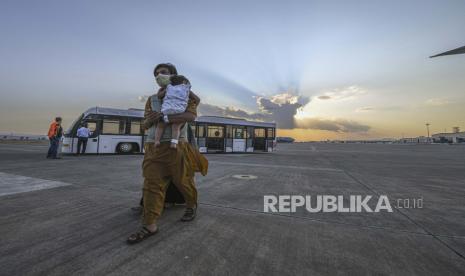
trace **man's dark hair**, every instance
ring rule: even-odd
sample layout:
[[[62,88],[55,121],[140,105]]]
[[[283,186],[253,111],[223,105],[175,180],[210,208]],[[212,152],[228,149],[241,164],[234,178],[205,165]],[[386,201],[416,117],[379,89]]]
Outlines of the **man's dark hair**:
[[[62,118],[60,117],[56,117],[55,120],[57,122],[62,121]]]
[[[175,75],[170,77],[170,83],[173,85],[188,84],[190,83],[188,79],[182,75]]]
[[[171,75],[177,75],[178,73],[176,68],[173,64],[169,63],[162,63],[160,64],[159,64],[155,67],[153,73],[154,75],[154,77],[157,70],[162,67],[167,68],[170,72]]]

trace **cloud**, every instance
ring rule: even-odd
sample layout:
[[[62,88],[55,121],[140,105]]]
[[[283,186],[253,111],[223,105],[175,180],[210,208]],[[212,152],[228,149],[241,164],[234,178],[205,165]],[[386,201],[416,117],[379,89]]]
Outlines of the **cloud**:
[[[449,104],[450,103],[447,99],[443,98],[432,98],[425,101],[425,103],[426,105],[431,106],[444,106]]]
[[[298,113],[296,112],[310,101],[308,97],[299,96],[288,93],[284,93],[275,95],[269,98],[263,97],[257,97],[257,102],[259,109],[262,113],[267,114],[270,119],[278,123],[279,128],[288,129],[295,128],[295,121],[294,116]]]
[[[262,96],[256,97],[256,102],[259,112],[249,112],[242,109],[231,107],[223,107],[201,102],[199,106],[199,115],[204,116],[216,116],[238,118],[256,121],[273,121],[277,123],[278,128],[283,129],[292,129],[297,128],[323,130],[337,132],[367,132],[370,127],[351,120],[341,119],[334,119],[334,120],[319,118],[309,118],[295,119],[294,117],[298,110],[310,102],[310,98],[290,93],[282,93],[267,97]],[[145,103],[148,96],[140,96],[139,99]]]
[[[375,110],[375,108],[373,107],[362,107],[358,108],[354,111],[357,112],[369,112]]]
[[[199,108],[199,115],[208,116],[214,116],[229,117],[245,119],[257,121],[266,121],[270,120],[270,116],[268,114],[248,112],[243,110],[231,107],[222,107],[210,104],[206,104],[201,102]]]
[[[379,106],[371,107],[373,106],[361,107],[356,109],[355,112],[359,113],[363,113],[374,112],[374,111],[379,112],[383,112],[398,111],[405,110],[405,107],[392,105],[394,106]]]
[[[345,133],[352,132],[366,132],[370,130],[370,126],[361,124],[357,122],[351,120],[341,119],[336,119],[332,120],[319,118],[304,118],[297,121],[297,127],[299,128],[310,129],[323,130],[335,132],[341,132]]]
[[[256,102],[259,112],[249,112],[239,109],[231,107],[221,107],[209,104],[201,103],[199,107],[199,113],[202,115],[219,116],[223,116],[263,121],[272,121],[276,122],[279,128],[286,129],[290,129],[295,128],[295,121],[294,117],[297,113],[297,110],[309,102],[309,98],[289,93],[283,93],[268,97],[260,96],[256,97]]]
[[[317,96],[318,99],[323,100],[344,100],[353,99],[359,96],[367,93],[367,92],[358,86],[354,85],[341,89],[335,89],[326,92],[321,95]]]
[[[222,107],[201,102],[199,108],[199,115],[212,116],[218,116],[238,118],[259,121],[274,121],[282,128],[290,129],[295,127],[294,116],[297,114],[297,110],[309,102],[309,98],[289,93],[284,93],[278,94],[269,97],[259,96],[255,96],[256,102],[255,108],[258,108],[259,112],[248,112],[244,110],[233,107]],[[139,101],[145,103],[149,96],[145,95],[138,96]]]

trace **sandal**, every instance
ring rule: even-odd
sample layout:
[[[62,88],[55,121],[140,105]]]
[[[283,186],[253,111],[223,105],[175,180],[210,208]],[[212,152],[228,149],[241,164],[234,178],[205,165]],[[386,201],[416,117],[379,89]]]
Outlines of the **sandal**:
[[[158,233],[158,228],[154,231],[153,232],[148,229],[145,227],[143,227],[140,231],[136,233],[131,235],[127,240],[127,243],[132,244],[138,243],[139,242],[145,239]]]
[[[196,216],[196,207],[194,208],[186,208],[185,211],[184,215],[181,217],[181,221],[185,222],[190,221],[192,221]]]

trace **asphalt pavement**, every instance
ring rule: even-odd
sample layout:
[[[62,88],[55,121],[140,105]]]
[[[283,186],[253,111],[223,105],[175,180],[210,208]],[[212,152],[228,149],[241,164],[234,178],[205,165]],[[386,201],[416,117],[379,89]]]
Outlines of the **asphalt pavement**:
[[[206,154],[211,166],[207,176],[196,176],[199,198],[198,216],[193,222],[185,223],[178,221],[183,213],[183,205],[165,210],[160,221],[160,233],[137,245],[128,246],[125,239],[139,227],[140,217],[129,210],[138,204],[142,186],[141,167],[142,155],[91,155],[78,157],[66,155],[60,160],[45,160],[46,145],[34,144],[0,144],[0,275],[155,275],[339,275],[465,275],[465,146],[441,145],[330,144],[318,143],[279,144],[277,152],[246,154]],[[264,213],[264,195],[341,195],[347,200],[351,195],[372,196],[375,200],[384,195],[394,204],[401,202],[422,202],[422,208],[399,208],[404,206],[393,206],[393,212],[370,213],[366,212],[323,212],[311,213],[300,207],[295,212]]]

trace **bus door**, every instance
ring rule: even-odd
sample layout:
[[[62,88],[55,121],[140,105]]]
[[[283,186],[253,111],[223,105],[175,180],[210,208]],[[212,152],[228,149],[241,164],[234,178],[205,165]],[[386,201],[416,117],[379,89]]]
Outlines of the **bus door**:
[[[266,149],[266,135],[265,128],[255,128],[254,131],[254,150],[257,151],[265,151]]]
[[[246,139],[246,151],[248,152],[252,152],[254,151],[254,147],[253,142],[254,131],[253,127],[249,126],[248,128],[247,126]]]
[[[206,130],[207,126],[204,124],[197,124],[196,127],[196,133],[197,141],[199,149],[200,152],[205,153],[207,152],[207,148],[206,139],[207,139]]]
[[[245,152],[246,150],[246,138],[245,140],[246,134],[245,127],[239,126],[234,126],[233,129],[234,138],[233,139],[233,152]]]
[[[273,128],[267,128],[267,132],[266,137],[267,140],[266,151],[271,152],[274,150],[275,144],[275,129]]]
[[[96,120],[86,120],[82,122],[88,125],[87,126],[90,130],[90,136],[89,136],[86,148],[86,153],[98,153],[99,136],[98,129],[98,123],[100,123]],[[77,152],[77,138],[73,148],[75,153]]]
[[[225,152],[232,152],[233,150],[233,130],[232,125],[227,125],[226,128],[225,149]]]
[[[206,144],[208,153],[209,152],[224,152],[224,126],[222,126],[208,125],[207,132],[207,139]]]

